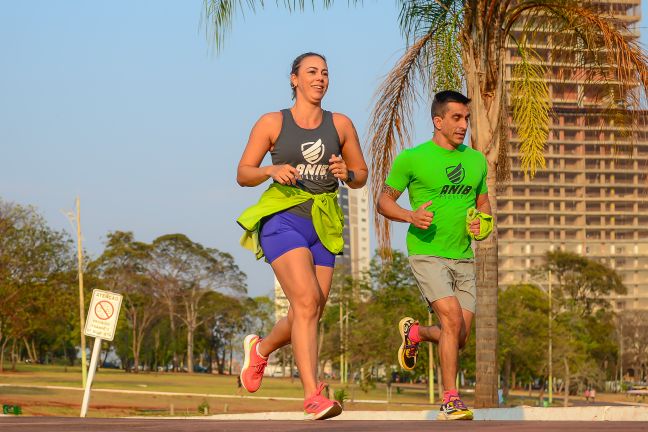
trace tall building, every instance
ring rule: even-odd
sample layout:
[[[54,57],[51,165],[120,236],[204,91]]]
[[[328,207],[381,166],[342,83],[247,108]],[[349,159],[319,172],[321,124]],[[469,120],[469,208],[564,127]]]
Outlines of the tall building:
[[[345,185],[341,185],[339,191],[339,203],[344,215],[344,230],[343,234],[345,243],[344,248],[343,255],[337,257],[336,265],[347,269],[355,279],[360,279],[363,272],[369,269],[371,256],[369,222],[369,193],[366,186],[359,189],[352,189]]]
[[[560,54],[547,46],[553,36],[550,30],[540,34],[531,44],[549,71],[548,86],[555,111],[545,152],[547,164],[532,180],[521,171],[517,149],[519,142],[514,129],[510,131],[512,180],[498,192],[499,274],[501,287],[529,279],[527,270],[542,263],[546,251],[560,249],[577,253],[600,261],[615,269],[621,275],[628,290],[627,295],[615,296],[612,303],[616,309],[648,309],[648,136],[648,128],[643,126],[635,142],[625,135],[617,117],[606,111],[602,96],[603,86],[599,83],[586,83],[576,61],[579,51],[560,46]],[[641,17],[640,0],[591,1],[631,27],[624,36],[629,39],[637,39],[640,33],[636,29]],[[515,49],[507,52],[506,75],[510,81],[512,68],[519,60]],[[556,55],[562,55],[561,62],[556,62]]]

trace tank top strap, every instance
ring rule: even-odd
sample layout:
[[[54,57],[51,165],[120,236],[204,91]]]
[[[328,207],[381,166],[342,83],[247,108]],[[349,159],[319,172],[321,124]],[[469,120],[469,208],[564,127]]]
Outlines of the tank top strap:
[[[290,109],[286,108],[287,109],[281,109],[283,124],[289,123],[292,126],[296,126],[296,124],[293,117],[291,112]]]
[[[326,125],[329,126],[334,127],[333,116],[333,115],[331,111],[323,110],[323,115],[322,126]]]
[[[297,126],[296,125],[289,109],[281,109],[280,111],[282,115],[282,122],[280,132],[278,139],[285,133],[290,130],[295,129],[293,128]]]

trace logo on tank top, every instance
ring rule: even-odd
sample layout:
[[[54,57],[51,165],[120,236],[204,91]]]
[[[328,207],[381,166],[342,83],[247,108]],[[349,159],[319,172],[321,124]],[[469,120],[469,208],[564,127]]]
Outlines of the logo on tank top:
[[[464,185],[460,183],[465,179],[465,170],[460,162],[457,166],[448,166],[445,171],[448,179],[452,184],[443,186],[440,192],[440,195],[467,195],[474,188],[469,185]]]
[[[329,164],[319,164],[325,153],[325,146],[320,138],[316,142],[306,142],[301,145],[301,149],[302,155],[307,164],[297,164],[296,168],[304,179],[311,180],[322,180],[326,178],[329,173],[328,170]]]
[[[320,161],[324,154],[325,147],[320,138],[315,142],[306,142],[301,145],[301,150],[305,160],[311,164],[315,164]]]

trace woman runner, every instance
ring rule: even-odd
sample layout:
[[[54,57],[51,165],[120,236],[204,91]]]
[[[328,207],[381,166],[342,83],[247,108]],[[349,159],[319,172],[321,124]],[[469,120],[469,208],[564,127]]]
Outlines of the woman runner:
[[[246,230],[241,243],[269,262],[290,304],[287,316],[277,322],[269,334],[262,338],[257,335],[248,335],[244,341],[245,360],[240,376],[243,387],[250,392],[259,390],[269,354],[291,342],[304,393],[304,408],[306,419],[325,419],[339,415],[342,410],[340,405],[321,394],[326,385],[317,382],[317,327],[330,291],[336,255],[341,253],[343,248],[342,232],[343,218],[337,199],[338,183],[342,181],[352,188],[363,188],[367,179],[367,167],[362,154],[357,133],[351,120],[344,115],[323,110],[321,104],[330,82],[326,60],[322,55],[310,52],[298,56],[292,64],[290,82],[294,104],[291,108],[265,114],[254,125],[238,167],[237,180],[241,186],[256,186],[271,178],[273,182],[257,204],[247,209],[237,221]],[[272,165],[259,166],[267,152],[271,153]]]

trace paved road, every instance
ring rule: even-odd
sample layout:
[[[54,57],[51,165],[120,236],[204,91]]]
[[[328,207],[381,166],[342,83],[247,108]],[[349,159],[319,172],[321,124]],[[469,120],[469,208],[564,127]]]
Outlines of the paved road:
[[[509,432],[518,431],[543,432],[547,431],[584,432],[612,431],[629,432],[648,432],[648,422],[553,422],[489,421],[459,422],[415,421],[336,421],[332,420],[319,422],[293,421],[235,421],[189,420],[127,419],[91,419],[44,417],[1,417],[0,422],[0,431],[5,432],[134,432],[144,431],[165,432],[279,432],[345,431],[374,432],[401,431],[405,432],[469,431]]]

